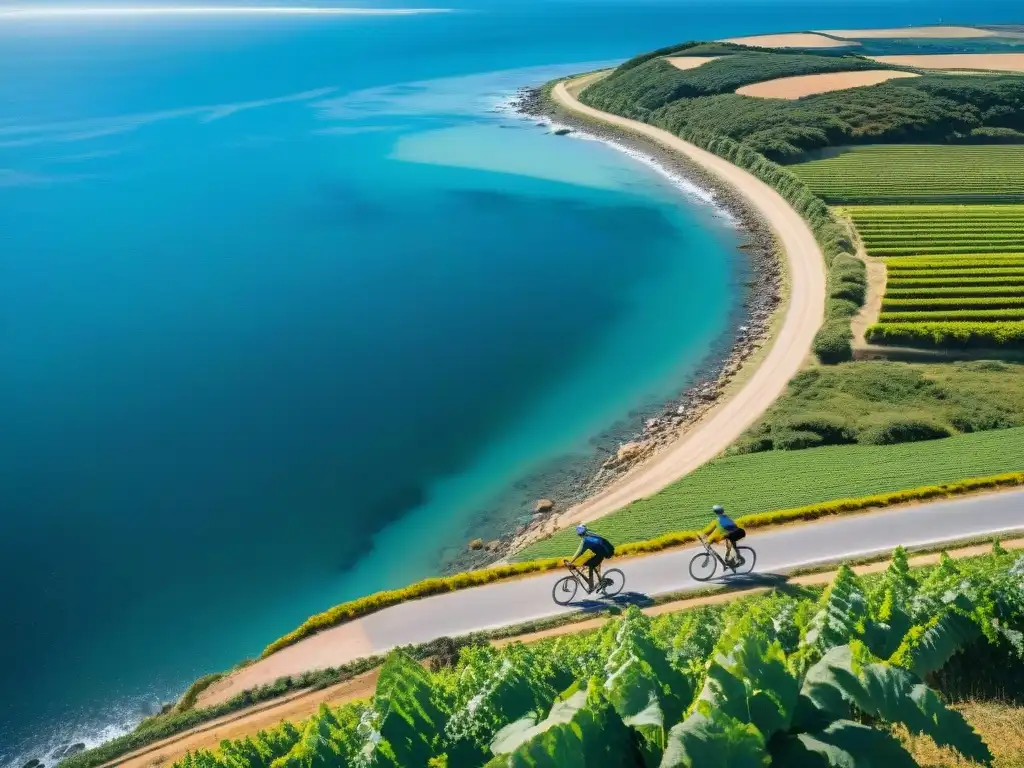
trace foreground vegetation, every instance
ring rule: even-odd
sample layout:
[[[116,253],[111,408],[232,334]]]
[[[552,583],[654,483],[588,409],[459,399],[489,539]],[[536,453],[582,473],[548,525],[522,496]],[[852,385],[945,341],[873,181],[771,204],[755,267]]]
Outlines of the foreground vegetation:
[[[766,512],[922,486],[940,485],[971,477],[1020,471],[1024,464],[1024,428],[958,435],[942,440],[882,446],[841,445],[794,451],[775,451],[723,457],[712,461],[661,491],[601,518],[594,527],[618,545],[681,531],[701,530],[710,519],[711,505],[721,503],[736,516]],[[574,531],[563,530],[518,552],[516,559],[555,558],[570,555],[578,544]]]
[[[790,166],[791,171],[829,204],[876,203],[965,202],[983,201],[988,203],[1024,201],[1024,146],[885,145],[844,148],[835,156]]]
[[[489,646],[464,649],[454,667],[431,673],[401,653],[392,654],[383,667],[374,699],[322,710],[299,727],[285,722],[278,728],[192,754],[176,764],[181,768],[318,765],[442,766],[507,766],[916,765],[905,745],[909,736],[981,764],[992,764],[992,750],[948,700],[980,680],[996,695],[1021,678],[1024,616],[1024,561],[996,547],[990,556],[957,563],[947,559],[924,572],[912,572],[900,550],[884,574],[868,582],[844,566],[824,593],[776,594],[744,600],[727,608],[713,607],[651,619],[634,608],[599,631],[497,650]]]
[[[808,369],[798,374],[761,420],[730,449],[730,453],[746,453],[770,450],[791,450],[838,444],[880,445],[947,437],[954,434],[1024,426],[1024,365],[995,361],[930,364],[913,364],[871,361]]]

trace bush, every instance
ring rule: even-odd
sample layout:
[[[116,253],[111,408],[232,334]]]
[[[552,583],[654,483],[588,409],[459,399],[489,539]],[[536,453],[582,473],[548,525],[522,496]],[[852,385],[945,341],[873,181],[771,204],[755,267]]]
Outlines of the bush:
[[[949,429],[936,423],[923,420],[894,420],[887,423],[869,427],[861,431],[858,435],[858,442],[862,444],[877,445],[882,445],[938,439],[948,437],[952,434]]]
[[[834,364],[852,360],[852,333],[847,320],[834,318],[826,321],[814,338],[812,345],[813,352],[823,364]]]
[[[785,423],[783,427],[794,432],[808,432],[817,435],[820,439],[820,444],[829,445],[849,444],[855,442],[856,434],[848,423],[828,415],[809,414]]]
[[[826,303],[826,320],[835,319],[849,319],[856,315],[860,309],[861,305],[854,301],[849,299],[844,299],[830,298]]]
[[[814,432],[805,430],[790,430],[784,429],[772,433],[772,443],[775,450],[799,450],[821,446],[823,441],[820,435]]]

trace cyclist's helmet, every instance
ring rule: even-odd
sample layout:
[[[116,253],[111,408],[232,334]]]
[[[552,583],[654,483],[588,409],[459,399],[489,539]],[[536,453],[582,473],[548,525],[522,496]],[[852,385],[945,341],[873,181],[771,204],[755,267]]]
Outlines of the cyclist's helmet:
[[[578,536],[582,536],[586,535],[587,531],[587,526],[581,524],[576,527],[576,532]]]
[[[721,504],[717,504],[713,506],[712,511],[717,515],[721,515],[725,514],[725,509]]]

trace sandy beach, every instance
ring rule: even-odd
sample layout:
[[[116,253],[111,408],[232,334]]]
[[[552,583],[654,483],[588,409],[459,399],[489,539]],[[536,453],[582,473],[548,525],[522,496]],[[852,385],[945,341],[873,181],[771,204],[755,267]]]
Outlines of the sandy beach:
[[[799,99],[806,96],[847,89],[875,85],[893,79],[900,78],[917,77],[917,74],[897,71],[871,70],[872,71],[842,72],[786,77],[743,86],[736,91],[737,94],[761,98]]]

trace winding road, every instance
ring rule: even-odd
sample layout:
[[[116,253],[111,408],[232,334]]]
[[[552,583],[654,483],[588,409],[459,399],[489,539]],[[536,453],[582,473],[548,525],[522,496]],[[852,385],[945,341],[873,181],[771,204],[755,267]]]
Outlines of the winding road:
[[[335,666],[398,646],[425,642],[443,636],[455,636],[550,617],[567,611],[553,602],[551,594],[554,581],[563,574],[555,572],[434,596],[401,604],[312,636],[239,671],[207,690],[199,699],[199,707],[221,702],[241,691],[311,669]],[[1024,490],[936,502],[752,532],[747,541],[757,551],[756,575],[781,574],[816,563],[840,561],[890,550],[897,546],[922,547],[987,535],[1024,531]],[[696,550],[692,547],[614,561],[626,574],[626,597],[691,591],[705,586],[689,577],[687,564]],[[597,602],[580,600],[580,591],[574,610],[594,608]]]

